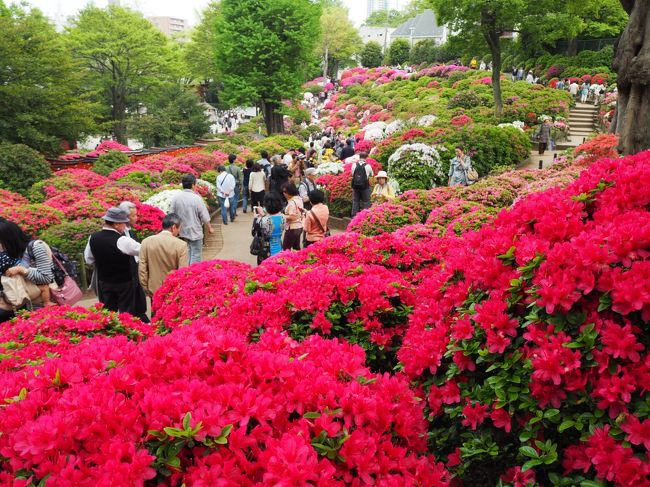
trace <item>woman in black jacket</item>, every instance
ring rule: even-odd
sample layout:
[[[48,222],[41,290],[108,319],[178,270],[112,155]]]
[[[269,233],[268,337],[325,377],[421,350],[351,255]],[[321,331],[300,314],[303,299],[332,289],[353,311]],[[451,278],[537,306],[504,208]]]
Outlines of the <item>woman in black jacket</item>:
[[[270,192],[275,192],[282,195],[282,189],[283,185],[289,181],[289,179],[292,175],[286,166],[282,162],[282,158],[278,155],[274,155],[271,159],[273,166],[271,170],[270,183]]]

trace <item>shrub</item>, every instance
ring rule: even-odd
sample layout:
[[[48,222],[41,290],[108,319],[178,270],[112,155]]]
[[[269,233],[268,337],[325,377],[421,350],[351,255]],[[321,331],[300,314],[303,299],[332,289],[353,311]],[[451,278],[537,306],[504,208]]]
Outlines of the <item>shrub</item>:
[[[28,235],[35,236],[39,235],[42,231],[54,225],[61,223],[65,217],[63,213],[60,211],[42,204],[28,204],[26,205],[10,207],[11,206],[0,205],[0,217],[10,220],[20,226]]]
[[[18,396],[23,385],[27,400],[17,400],[1,411],[4,428],[0,444],[9,457],[3,457],[3,478],[10,479],[34,468],[34,481],[45,477],[54,485],[72,485],[79,477],[94,484],[139,485],[150,483],[182,483],[188,485],[229,483],[233,485],[300,483],[361,484],[363,477],[384,484],[447,486],[449,478],[444,466],[428,455],[419,456],[425,449],[426,424],[422,417],[422,403],[403,378],[373,374],[363,366],[363,349],[341,342],[312,337],[301,344],[277,334],[265,334],[259,343],[249,344],[241,335],[195,325],[162,337],[153,337],[137,345],[120,336],[115,339],[92,338],[42,367],[37,378],[31,373],[4,397]],[[54,436],[46,443],[36,441],[35,431],[68,428],[68,434]],[[377,452],[386,468],[377,469],[368,464],[367,451]],[[175,366],[168,353],[171,349],[182,367]],[[40,454],[36,442],[57,460]],[[68,426],[79,420],[77,428]]]
[[[93,166],[93,171],[104,176],[108,176],[112,172],[117,169],[130,163],[128,155],[122,152],[114,150],[109,150],[108,152],[101,154]]]
[[[448,104],[448,108],[452,109],[455,108],[471,109],[479,106],[483,104],[481,98],[473,91],[468,90],[466,91],[460,91],[449,100]]]
[[[41,155],[33,149],[21,144],[6,144],[0,146],[0,188],[16,192],[25,195],[33,184],[46,179],[51,176],[51,170],[49,165]]]
[[[91,220],[82,220],[65,222],[52,226],[40,233],[40,237],[50,245],[56,247],[78,263],[88,241],[88,237],[93,233],[101,229],[101,222],[96,218]]]
[[[650,176],[649,152],[624,159],[599,161],[565,190],[555,189],[529,196],[498,216],[493,225],[447,241],[450,246],[443,263],[424,278],[417,291],[418,303],[410,317],[410,328],[398,353],[406,373],[427,391],[431,451],[440,458],[447,458],[459,481],[467,485],[497,485],[500,479],[518,478],[541,485],[586,485],[609,482],[617,486],[643,485],[648,480],[645,465],[647,449],[637,435],[647,420],[647,341],[644,336],[650,311],[647,298],[637,299],[639,289],[647,289],[647,253],[635,253],[649,241],[648,191],[635,182]],[[631,239],[611,239],[613,235],[629,235]]]
[[[367,236],[378,235],[384,233],[390,233],[404,226],[420,223],[421,219],[415,212],[403,205],[392,203],[384,203],[359,212],[352,220],[348,226],[346,231],[353,232],[357,232]]]
[[[394,152],[388,160],[387,171],[391,177],[398,181],[401,190],[418,189],[429,189],[435,185],[440,184],[444,184],[445,176],[442,166],[440,153],[437,148],[420,143],[403,145]]]

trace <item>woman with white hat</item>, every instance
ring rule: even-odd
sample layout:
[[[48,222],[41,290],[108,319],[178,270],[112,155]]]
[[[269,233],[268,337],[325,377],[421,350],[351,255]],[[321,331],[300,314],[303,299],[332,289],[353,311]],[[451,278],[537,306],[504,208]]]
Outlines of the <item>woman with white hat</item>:
[[[388,179],[388,174],[384,171],[379,171],[375,178],[376,180],[376,184],[374,188],[370,199],[374,202],[379,203],[389,202],[394,200],[396,196],[394,188],[389,184]]]

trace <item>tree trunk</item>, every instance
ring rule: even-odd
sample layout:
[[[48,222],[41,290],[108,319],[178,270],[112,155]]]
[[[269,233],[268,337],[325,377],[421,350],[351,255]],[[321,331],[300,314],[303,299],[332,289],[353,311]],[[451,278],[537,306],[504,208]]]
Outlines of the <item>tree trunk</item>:
[[[576,56],[578,51],[578,45],[577,38],[573,37],[575,38],[572,38],[568,39],[568,42],[566,54],[568,56]]]
[[[283,116],[276,112],[280,105],[274,103],[263,101],[262,104],[262,110],[266,127],[267,129],[268,135],[276,134],[280,133],[284,133],[284,125]]]
[[[329,59],[329,47],[327,46],[326,45],[325,50],[323,62],[323,77],[327,79],[328,74],[329,64],[328,65]]]
[[[340,62],[336,59],[331,57],[328,63],[328,70],[327,75],[330,79],[331,80],[336,80],[338,77],[339,66]]]
[[[501,55],[500,33],[496,27],[496,20],[494,12],[487,10],[483,10],[481,14],[481,24],[484,36],[491,52],[493,65],[492,74],[492,80],[493,96],[495,107],[495,116],[499,119],[502,115],[503,109],[502,94],[500,80],[502,64]]]
[[[126,123],[126,99],[125,95],[119,87],[112,88],[112,108],[113,130],[113,137],[120,143],[125,145],[127,144]]]
[[[619,152],[625,155],[637,153],[650,148],[650,3],[645,0],[620,0],[623,7],[629,14],[629,22],[618,43],[613,64],[614,69],[617,73],[618,95],[616,123],[616,132],[619,136]]]

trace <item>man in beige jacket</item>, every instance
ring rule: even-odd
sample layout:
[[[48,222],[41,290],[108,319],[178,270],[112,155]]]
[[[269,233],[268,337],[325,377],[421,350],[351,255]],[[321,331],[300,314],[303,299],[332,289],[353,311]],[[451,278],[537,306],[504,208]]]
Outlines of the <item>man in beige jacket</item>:
[[[159,234],[145,238],[141,244],[139,262],[139,280],[146,294],[152,296],[162,285],[168,274],[175,270],[188,265],[188,247],[187,243],[178,238],[181,224],[180,218],[174,213],[169,213],[163,220],[162,224],[163,230]]]

